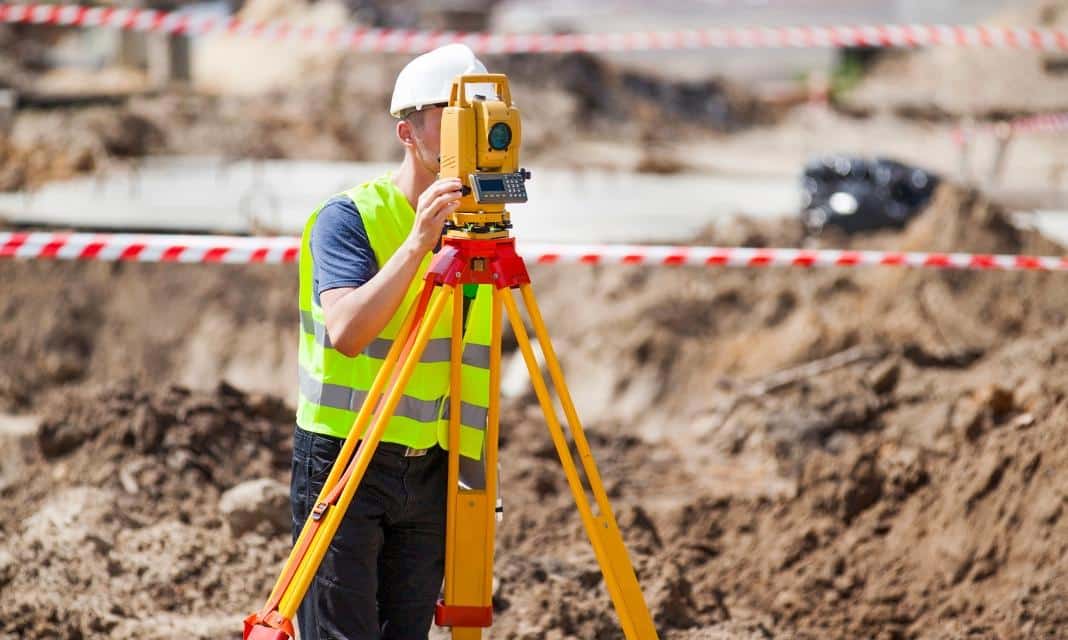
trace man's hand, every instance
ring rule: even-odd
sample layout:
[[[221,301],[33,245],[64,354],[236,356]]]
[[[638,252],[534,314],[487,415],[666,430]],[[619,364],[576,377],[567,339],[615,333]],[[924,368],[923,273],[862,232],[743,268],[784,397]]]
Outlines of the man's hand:
[[[445,220],[459,205],[462,184],[459,178],[447,178],[434,181],[418,198],[415,222],[406,242],[420,255],[430,252],[440,239]]]

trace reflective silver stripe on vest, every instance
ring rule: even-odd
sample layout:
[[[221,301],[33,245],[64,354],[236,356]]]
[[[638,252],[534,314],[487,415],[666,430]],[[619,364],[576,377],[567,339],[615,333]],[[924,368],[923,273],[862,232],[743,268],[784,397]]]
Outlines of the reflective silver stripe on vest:
[[[449,362],[451,354],[451,338],[436,338],[428,341],[427,346],[420,360],[421,363],[432,363]],[[314,335],[316,343],[326,348],[333,348],[325,325],[316,321],[311,312],[301,310],[300,315],[300,320],[302,331],[307,334]],[[367,356],[379,359],[385,359],[394,341],[388,339],[376,338],[362,351]],[[484,365],[479,364],[475,365],[488,368],[488,346]],[[465,363],[476,364],[473,362],[468,362],[468,355],[465,350],[464,359]],[[472,346],[481,347],[481,345],[471,345],[467,348]]]
[[[486,369],[490,368],[490,348],[488,345],[474,344],[473,343],[465,345],[462,360],[463,364]]]
[[[330,383],[322,383],[317,380],[303,367],[299,367],[299,387],[302,394],[312,403],[341,410],[358,411],[367,396],[368,392]],[[421,422],[434,422],[438,419],[440,400],[424,400],[403,394],[394,412],[395,416],[408,418]]]
[[[461,402],[461,424],[484,432],[487,423],[488,413],[488,409],[483,407],[465,402]],[[451,414],[451,404],[448,397],[446,397],[442,418],[447,420]]]
[[[419,361],[423,363],[432,363],[449,362],[451,355],[451,338],[436,338],[428,341],[427,347]],[[326,348],[333,348],[332,344],[325,326],[314,319],[312,312],[300,310],[300,322],[302,331],[307,334],[314,335],[316,343]],[[489,345],[473,344],[467,344],[464,348],[462,360],[465,365],[488,369],[490,365],[490,349]],[[363,350],[364,354],[377,359],[385,359],[394,341],[388,339],[376,338]]]
[[[304,333],[314,335],[316,343],[328,348],[333,348],[325,326],[323,324],[316,322],[311,311],[300,310],[300,320],[301,328]]]
[[[451,338],[435,338],[429,340],[426,348],[420,359],[420,363],[432,363],[449,362],[451,353]],[[394,341],[388,339],[376,338],[364,349],[364,354],[379,359],[385,359]]]

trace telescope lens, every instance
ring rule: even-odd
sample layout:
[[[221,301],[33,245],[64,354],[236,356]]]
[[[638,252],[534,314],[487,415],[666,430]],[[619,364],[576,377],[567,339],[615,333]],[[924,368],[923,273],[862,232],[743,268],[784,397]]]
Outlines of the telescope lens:
[[[508,124],[501,122],[497,122],[490,129],[488,138],[489,140],[489,145],[492,150],[501,151],[507,149],[512,139],[512,132]]]

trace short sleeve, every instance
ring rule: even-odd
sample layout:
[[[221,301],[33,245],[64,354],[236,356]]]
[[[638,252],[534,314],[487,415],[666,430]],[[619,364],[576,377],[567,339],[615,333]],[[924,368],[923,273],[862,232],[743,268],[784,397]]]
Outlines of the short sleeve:
[[[350,198],[340,196],[331,200],[321,209],[313,226],[310,241],[314,275],[316,301],[322,292],[332,289],[348,287],[359,287],[371,279],[377,272],[378,267],[376,258],[358,210]]]

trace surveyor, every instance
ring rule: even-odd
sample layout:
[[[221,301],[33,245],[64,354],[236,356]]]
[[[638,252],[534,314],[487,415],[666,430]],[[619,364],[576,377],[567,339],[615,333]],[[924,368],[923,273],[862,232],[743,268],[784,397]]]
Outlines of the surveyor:
[[[390,108],[404,157],[397,171],[358,186],[326,201],[309,219],[304,230],[300,267],[301,339],[299,349],[299,401],[293,451],[291,497],[295,538],[310,512],[377,371],[421,285],[432,253],[440,242],[446,217],[459,205],[461,183],[454,179],[437,180],[441,115],[456,76],[487,71],[467,46],[453,43],[412,59],[397,77]],[[302,640],[416,640],[426,639],[443,578],[446,512],[448,375],[449,333],[428,345],[298,612],[298,625]],[[479,453],[486,407],[467,401],[467,377],[461,379],[464,392],[461,451]],[[468,304],[464,335],[490,335],[488,308]]]

